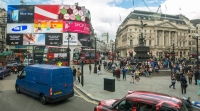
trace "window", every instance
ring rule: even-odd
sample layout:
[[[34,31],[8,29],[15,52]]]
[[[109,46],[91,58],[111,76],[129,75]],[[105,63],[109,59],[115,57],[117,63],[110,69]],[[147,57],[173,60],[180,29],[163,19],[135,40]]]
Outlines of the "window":
[[[138,103],[137,107],[137,111],[156,111],[156,106],[154,105],[143,103]]]
[[[132,32],[132,29],[130,29],[130,32]]]
[[[151,29],[150,32],[151,34]]]
[[[157,44],[159,47],[159,36],[157,36]]]
[[[117,109],[120,111],[132,111],[133,107],[136,106],[133,101],[128,100],[124,100],[120,102],[116,108]]]
[[[137,31],[137,28],[135,28],[135,31]]]
[[[134,41],[130,40],[130,46],[133,46],[133,42]]]
[[[164,47],[166,44],[166,37],[164,35]]]
[[[21,78],[25,78],[26,76],[26,71],[24,69],[20,75]]]
[[[149,40],[149,46],[151,46],[151,40]]]

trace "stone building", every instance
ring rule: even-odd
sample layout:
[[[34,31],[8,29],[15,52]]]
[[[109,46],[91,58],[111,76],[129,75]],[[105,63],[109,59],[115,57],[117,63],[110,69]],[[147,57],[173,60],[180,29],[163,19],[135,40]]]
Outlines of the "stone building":
[[[4,8],[0,8],[0,51],[5,50],[6,46],[6,29],[7,17],[7,13],[5,9]]]
[[[145,42],[146,46],[150,46],[150,52],[149,52],[152,56],[159,57],[172,57],[173,45],[174,43],[174,49],[176,58],[181,57],[188,57],[189,49],[190,49],[188,43],[189,45],[188,29],[191,24],[189,19],[182,15],[170,15],[144,11],[135,10],[129,14],[118,28],[116,36],[116,48],[119,53],[120,56],[125,57],[129,57],[131,53],[131,55],[135,55],[134,48],[136,46],[138,46],[139,38],[139,36],[141,32],[141,19],[145,25],[146,23],[147,25],[143,31],[145,39],[144,43]]]

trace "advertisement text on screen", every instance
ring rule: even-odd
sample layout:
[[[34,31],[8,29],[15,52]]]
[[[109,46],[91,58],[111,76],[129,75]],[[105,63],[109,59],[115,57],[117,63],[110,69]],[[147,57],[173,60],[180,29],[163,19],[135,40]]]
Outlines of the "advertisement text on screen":
[[[27,25],[20,25],[22,26],[17,26],[13,28],[12,27],[12,31],[17,32],[27,30]]]

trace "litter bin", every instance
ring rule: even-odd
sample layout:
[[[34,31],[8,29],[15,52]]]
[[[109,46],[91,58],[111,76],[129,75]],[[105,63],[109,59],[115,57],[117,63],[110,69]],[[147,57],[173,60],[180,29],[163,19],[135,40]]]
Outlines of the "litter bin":
[[[116,75],[116,70],[113,70],[113,77],[117,76]]]
[[[112,92],[115,92],[115,79],[104,78],[104,90]]]

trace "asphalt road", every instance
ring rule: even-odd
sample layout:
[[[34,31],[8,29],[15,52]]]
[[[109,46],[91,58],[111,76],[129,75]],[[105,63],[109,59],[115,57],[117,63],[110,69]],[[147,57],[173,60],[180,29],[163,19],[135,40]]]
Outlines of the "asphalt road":
[[[3,111],[93,111],[96,104],[87,100],[79,93],[75,92],[75,96],[66,100],[56,103],[49,104],[45,105],[42,105],[38,99],[22,93],[23,94],[18,94],[15,92],[14,85],[16,78],[17,75],[12,74],[12,75],[7,77],[3,80],[0,80],[0,110]]]

